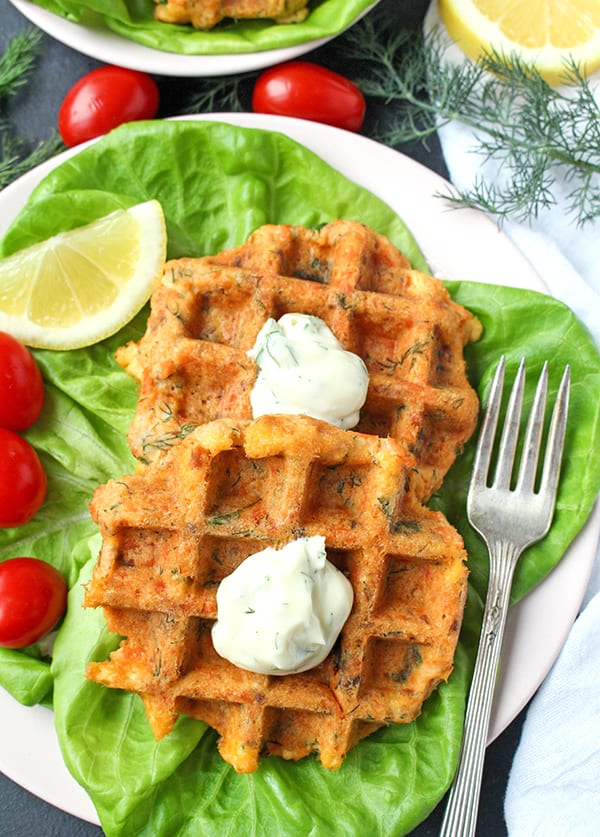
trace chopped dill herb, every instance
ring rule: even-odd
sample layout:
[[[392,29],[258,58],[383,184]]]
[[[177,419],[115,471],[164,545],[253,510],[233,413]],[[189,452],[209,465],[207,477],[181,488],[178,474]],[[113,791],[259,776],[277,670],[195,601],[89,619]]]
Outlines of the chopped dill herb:
[[[381,509],[390,524],[390,530],[394,533],[399,533],[403,531],[420,531],[421,526],[419,520],[403,520],[395,517],[391,504],[388,498],[382,497],[378,497],[378,502]]]
[[[396,683],[405,683],[408,679],[413,669],[422,663],[422,657],[418,645],[414,644],[409,646],[406,660],[404,668],[396,672],[390,672],[388,676]]]
[[[392,532],[397,533],[404,531],[409,531],[416,532],[421,530],[421,523],[417,520],[402,520],[398,519],[393,522],[392,527]]]
[[[389,499],[382,497],[378,497],[378,502],[381,509],[390,524],[394,523],[393,522],[393,513]]]
[[[170,448],[179,440],[183,439],[195,430],[198,425],[190,422],[180,426],[178,430],[168,431],[162,434],[154,436],[149,434],[142,440],[142,450],[144,454],[153,449],[164,451]],[[143,460],[146,461],[145,456],[142,456]]]
[[[234,510],[207,518],[207,525],[220,526],[226,525],[240,518],[243,512],[251,508],[260,502],[259,498],[243,508]],[[242,534],[245,532],[240,532],[237,534]]]
[[[377,365],[381,368],[389,371],[393,373],[396,372],[397,368],[403,366],[406,361],[410,358],[409,368],[412,369],[416,361],[416,355],[423,354],[427,346],[432,342],[429,340],[417,341],[412,345],[397,359],[386,358],[385,360],[378,360]]]
[[[400,365],[404,364],[406,360],[411,359],[410,366],[411,370],[416,360],[416,355],[423,354],[427,346],[431,344],[431,339],[421,341],[417,341],[405,351],[399,361]]]

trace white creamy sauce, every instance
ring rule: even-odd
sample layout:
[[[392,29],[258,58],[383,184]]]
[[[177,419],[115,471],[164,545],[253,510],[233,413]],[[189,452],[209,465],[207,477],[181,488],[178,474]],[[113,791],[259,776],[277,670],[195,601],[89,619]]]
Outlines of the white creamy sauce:
[[[327,421],[343,429],[352,428],[358,423],[361,409],[366,398],[369,381],[367,368],[359,356],[346,350],[327,326],[320,318],[303,314],[288,313],[276,321],[272,317],[266,322],[257,336],[255,346],[247,353],[259,366],[257,378],[250,397],[254,418],[266,414],[302,414]]]
[[[326,557],[325,540],[323,536],[311,536],[292,541],[279,550],[269,547],[246,558],[234,572],[222,580],[217,591],[217,619],[212,628],[213,645],[218,654],[241,668],[262,674],[281,675],[306,671],[323,661],[333,646],[352,608],[353,592],[350,582]]]

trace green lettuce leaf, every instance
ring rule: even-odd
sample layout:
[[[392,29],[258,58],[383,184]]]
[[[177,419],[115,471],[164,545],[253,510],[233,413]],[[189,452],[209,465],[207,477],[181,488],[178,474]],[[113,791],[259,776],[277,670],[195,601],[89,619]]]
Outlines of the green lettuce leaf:
[[[88,557],[76,582],[71,589],[66,617],[55,644],[52,665],[52,675],[58,688],[55,694],[55,722],[66,764],[80,782],[87,788],[95,803],[107,833],[137,833],[132,827],[132,817],[137,808],[145,811],[152,808],[157,788],[174,773],[178,766],[193,751],[206,729],[203,724],[184,718],[179,721],[173,733],[158,743],[148,732],[148,725],[141,701],[134,696],[101,687],[85,679],[85,666],[89,659],[105,659],[118,644],[118,638],[108,632],[101,609],[84,611],[82,604],[84,585],[89,579],[100,544],[99,534],[95,533],[79,544],[79,553]],[[174,833],[167,830],[158,833]]]
[[[461,729],[468,665],[465,653],[460,649],[452,685],[444,685],[429,701],[428,712],[411,725],[397,725],[368,738],[350,753],[342,769],[334,774],[323,770],[313,758],[292,764],[279,759],[267,759],[253,776],[240,776],[216,754],[216,734],[200,722],[180,718],[173,733],[157,744],[149,730],[140,699],[85,680],[84,671],[87,659],[105,659],[118,641],[107,632],[101,612],[81,608],[82,586],[90,576],[94,561],[91,557],[71,593],[67,618],[56,643],[52,669],[55,680],[55,710],[56,724],[66,764],[91,795],[97,807],[104,830],[109,835],[250,835],[272,835],[275,822],[284,834],[380,834],[397,833],[398,822],[416,825],[439,800],[439,783],[449,784],[457,752],[457,736],[448,741],[447,728]],[[344,806],[324,805],[325,800],[345,799]],[[99,545],[91,538],[88,551],[93,557]]]
[[[208,55],[250,53],[289,47],[338,34],[350,25],[373,4],[375,0],[311,0],[309,14],[304,21],[292,24],[280,24],[266,20],[226,20],[209,32],[195,30],[191,27],[154,21],[153,15],[155,4],[150,0],[50,0],[32,0],[38,5],[71,21],[94,28],[105,27],[132,41],[163,51],[187,55]]]
[[[265,760],[255,774],[240,777],[217,754],[215,733],[192,719],[180,719],[173,734],[156,744],[138,698],[84,680],[86,661],[105,658],[119,640],[107,633],[102,613],[81,608],[82,590],[98,550],[98,534],[86,508],[97,485],[135,468],[124,437],[136,405],[134,381],[113,361],[116,347],[142,335],[147,310],[118,334],[90,348],[71,352],[35,352],[48,386],[44,413],[27,435],[40,452],[49,477],[49,497],[36,519],[20,529],[0,531],[0,560],[26,552],[51,561],[67,576],[71,590],[67,614],[58,632],[51,668],[35,648],[0,655],[0,682],[25,704],[53,698],[58,737],[67,766],[94,800],[106,835],[268,835],[275,829],[287,835],[344,833],[349,835],[407,833],[429,814],[449,785],[458,754],[465,700],[479,627],[487,572],[487,555],[481,541],[465,522],[465,494],[475,443],[471,441],[430,504],[443,510],[464,536],[470,556],[470,590],[453,676],[428,699],[420,717],[411,725],[393,725],[359,742],[338,772],[325,772],[313,758],[292,764],[273,757]],[[337,217],[357,218],[389,236],[420,268],[425,266],[417,245],[401,220],[381,201],[337,173],[308,150],[281,135],[212,123],[139,123],[122,128],[63,163],[40,184],[0,245],[3,254],[98,216],[115,207],[154,197],[162,202],[169,232],[171,256],[200,255],[239,243],[257,226],[266,222],[317,225]],[[528,402],[544,359],[550,359],[551,396],[555,393],[564,364],[571,363],[573,385],[564,465],[554,525],[545,541],[524,553],[515,578],[513,598],[517,600],[549,573],[585,522],[600,487],[600,460],[588,454],[600,445],[600,357],[587,331],[564,304],[542,294],[494,286],[458,282],[448,285],[455,299],[478,315],[485,327],[482,339],[466,349],[471,380],[484,400],[498,356],[507,355],[509,378],[522,355],[528,356]]]
[[[40,652],[36,649],[31,649],[29,654],[12,649],[0,648],[0,667],[2,671],[1,684],[18,701],[27,706],[31,706],[47,702],[51,699],[53,687],[53,680],[50,669],[50,662],[41,658]]]
[[[99,217],[115,208],[154,198],[161,202],[167,226],[169,258],[214,253],[245,240],[255,228],[276,218],[278,223],[299,223],[313,228],[336,217],[361,221],[377,230],[385,231],[417,268],[427,269],[419,248],[407,227],[384,202],[339,174],[316,155],[286,136],[257,129],[238,129],[224,123],[191,121],[137,122],[120,127],[69,160],[47,176],[31,195],[31,200],[8,231],[0,247],[3,256],[60,231]]]
[[[536,383],[545,359],[549,362],[550,382],[548,400],[551,404],[556,395],[564,367],[571,364],[571,387],[569,416],[559,490],[552,528],[544,540],[528,549],[516,568],[511,595],[512,604],[518,601],[550,571],[587,519],[600,487],[600,458],[589,455],[597,448],[600,431],[600,371],[598,351],[589,333],[567,306],[541,293],[472,283],[447,283],[454,298],[477,315],[484,327],[483,339],[465,348],[470,377],[477,385],[481,401],[485,403],[499,354],[504,354],[513,377],[522,357],[527,357],[527,381],[524,411],[531,406]],[[465,520],[465,489],[471,470],[475,439],[473,438],[445,479],[443,489],[430,505],[440,507],[461,532],[470,555],[481,555],[483,560],[471,561],[471,582],[482,596],[487,586],[487,563],[479,538]]]

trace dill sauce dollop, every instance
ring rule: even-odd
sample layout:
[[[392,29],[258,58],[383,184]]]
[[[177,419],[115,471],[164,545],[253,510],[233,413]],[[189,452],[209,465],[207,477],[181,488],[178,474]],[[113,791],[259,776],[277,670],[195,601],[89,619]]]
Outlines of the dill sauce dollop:
[[[269,317],[258,334],[253,348],[247,354],[258,363],[259,370],[250,398],[254,418],[266,414],[302,414],[329,422],[343,429],[349,429],[358,424],[361,409],[366,398],[370,378],[365,364],[359,356],[346,350],[322,319],[311,315],[287,313],[278,320]]]
[[[282,675],[305,671],[321,663],[331,650],[352,608],[353,590],[349,581],[326,557],[325,538],[318,535],[296,539],[279,549],[269,547],[248,557],[229,575],[222,580],[217,591],[217,619],[212,628],[213,645],[218,654],[241,668],[261,674]]]

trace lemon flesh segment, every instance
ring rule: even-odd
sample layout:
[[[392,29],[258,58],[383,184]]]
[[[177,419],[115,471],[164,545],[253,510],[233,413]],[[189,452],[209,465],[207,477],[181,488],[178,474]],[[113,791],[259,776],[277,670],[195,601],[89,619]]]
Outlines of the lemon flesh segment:
[[[600,2],[596,0],[478,0],[438,0],[439,15],[450,36],[467,56],[475,60],[493,50],[507,57],[515,53],[526,64],[533,65],[550,84],[564,82],[565,62],[572,59],[589,75],[600,67]]]
[[[61,233],[0,260],[0,327],[33,348],[72,349],[90,345],[113,334],[129,321],[145,304],[162,276],[166,255],[166,230],[163,212],[159,201],[151,200],[127,209],[118,210],[85,226]]]

